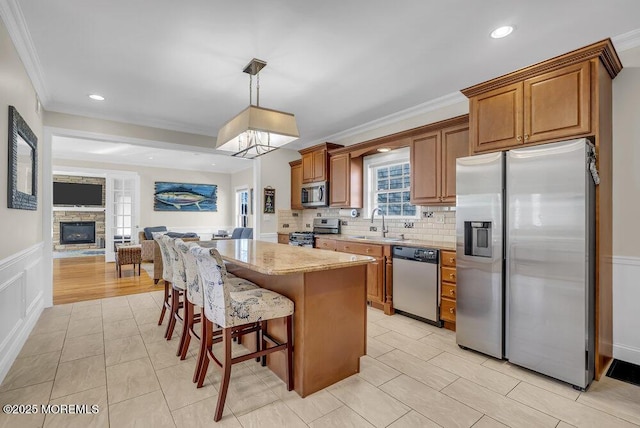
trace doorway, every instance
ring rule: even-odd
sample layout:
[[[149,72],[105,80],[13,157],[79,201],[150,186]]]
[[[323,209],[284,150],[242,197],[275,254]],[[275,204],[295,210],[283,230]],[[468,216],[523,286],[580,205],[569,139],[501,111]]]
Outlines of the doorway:
[[[250,210],[249,209],[249,188],[241,188],[236,190],[235,217],[235,227],[248,227],[250,222],[249,221]]]

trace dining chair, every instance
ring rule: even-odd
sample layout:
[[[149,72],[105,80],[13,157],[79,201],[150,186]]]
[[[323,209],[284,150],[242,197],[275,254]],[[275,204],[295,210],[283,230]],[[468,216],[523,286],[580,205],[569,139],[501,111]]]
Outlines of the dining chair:
[[[159,320],[158,325],[162,324],[167,309],[170,310],[170,300],[172,296],[171,290],[172,290],[171,282],[173,281],[173,274],[171,260],[171,256],[167,247],[163,240],[164,232],[153,232],[153,238],[158,244],[162,260],[162,277],[164,284],[164,299]],[[166,331],[165,336],[166,338]]]
[[[186,289],[186,277],[184,264],[175,246],[175,242],[177,238],[173,238],[163,234],[162,239],[167,249],[171,266],[172,276],[171,286],[172,286],[170,309],[171,317],[170,317],[165,336],[167,340],[171,340],[177,320],[183,322],[183,317],[180,316],[179,310],[184,307],[183,297]]]
[[[206,347],[206,355],[198,376],[198,388],[203,385],[210,360],[216,363],[222,371],[222,379],[219,389],[214,421],[219,421],[222,416],[230,379],[232,365],[254,358],[261,358],[273,352],[284,351],[286,356],[286,381],[289,392],[293,389],[293,367],[292,320],[295,306],[291,300],[275,292],[262,288],[236,291],[226,277],[222,259],[216,248],[191,247],[190,251],[195,257],[203,284],[205,322],[203,335]],[[257,351],[232,357],[232,339],[257,331],[260,338],[257,342]],[[280,342],[266,332],[268,320],[285,319],[286,337],[284,342]],[[222,342],[223,355],[219,357],[214,354],[212,346],[214,342],[213,329],[214,324],[222,329],[215,342]]]

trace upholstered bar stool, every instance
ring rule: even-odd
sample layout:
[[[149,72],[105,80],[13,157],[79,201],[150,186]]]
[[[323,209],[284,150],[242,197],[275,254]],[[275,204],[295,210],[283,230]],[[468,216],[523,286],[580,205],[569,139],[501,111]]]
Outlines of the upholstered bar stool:
[[[199,372],[198,387],[203,385],[209,361],[216,363],[221,369],[222,375],[214,421],[219,421],[222,416],[230,379],[232,365],[254,358],[259,358],[276,351],[285,351],[287,364],[287,387],[290,392],[293,388],[292,322],[294,305],[291,300],[275,292],[261,288],[235,292],[223,272],[224,264],[217,250],[193,247],[189,250],[195,257],[203,283],[204,299],[204,312],[207,322],[203,322],[205,329],[204,337],[207,343],[207,355]],[[232,338],[259,331],[262,340],[258,341],[256,352],[235,357],[231,355]],[[286,342],[280,343],[266,333],[267,320],[284,318],[286,323]],[[212,349],[213,335],[209,331],[215,323],[222,328],[221,337],[223,355],[219,358],[215,356]],[[272,346],[265,346],[268,341]]]
[[[187,287],[187,297],[184,312],[183,336],[185,340],[181,342],[181,346],[179,350],[180,360],[185,359],[190,343],[191,338],[194,338],[200,342],[200,349],[196,366],[194,373],[193,382],[197,382],[200,369],[207,354],[206,341],[200,339],[204,337],[205,329],[204,323],[202,323],[201,332],[197,333],[195,329],[195,325],[205,319],[204,312],[204,296],[202,288],[202,280],[197,265],[195,257],[190,251],[190,248],[198,244],[185,242],[178,239],[175,244],[182,256],[185,268]],[[235,291],[240,291],[259,288],[255,284],[242,278],[238,278],[227,273],[224,264],[221,270],[221,274],[227,279]],[[196,306],[200,308],[200,313],[195,313]],[[215,332],[219,335],[221,330]]]
[[[164,235],[162,239],[169,253],[173,280],[171,283],[172,288],[170,309],[171,313],[165,336],[167,340],[171,340],[177,320],[184,321],[180,315],[179,310],[185,306],[182,298],[185,294],[186,288],[186,275],[183,261],[175,245],[176,238],[174,238]]]
[[[171,259],[171,255],[163,240],[164,232],[153,232],[153,238],[158,244],[160,251],[163,265],[162,270],[162,277],[164,284],[164,300],[159,320],[157,325],[162,325],[166,310],[170,308],[170,300],[172,296],[171,290],[172,290],[171,282],[173,281],[173,275]],[[166,338],[166,331],[165,336]]]

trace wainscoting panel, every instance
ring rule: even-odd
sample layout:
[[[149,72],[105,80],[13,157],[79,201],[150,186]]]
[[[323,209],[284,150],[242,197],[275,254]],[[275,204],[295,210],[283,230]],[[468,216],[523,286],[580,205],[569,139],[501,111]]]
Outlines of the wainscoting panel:
[[[621,360],[640,365],[640,270],[640,258],[613,256],[613,348],[614,357]]]
[[[40,243],[0,261],[0,382],[3,380],[34,326],[41,313],[44,306],[43,298],[45,281],[43,281],[43,243]]]

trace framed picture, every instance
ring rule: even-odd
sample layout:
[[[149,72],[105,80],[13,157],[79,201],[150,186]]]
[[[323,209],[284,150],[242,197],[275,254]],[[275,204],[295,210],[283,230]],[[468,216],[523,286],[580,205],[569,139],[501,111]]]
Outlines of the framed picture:
[[[266,214],[275,214],[275,188],[269,187],[264,188],[264,208],[263,212]]]
[[[9,138],[8,144],[9,150],[8,181],[8,208],[31,210],[37,210],[37,138],[30,128],[18,112],[13,106],[9,106],[8,134]]]
[[[154,205],[154,211],[182,211],[191,212],[195,211],[210,212],[217,212],[217,185],[205,184],[180,183],[166,182],[155,182]]]

